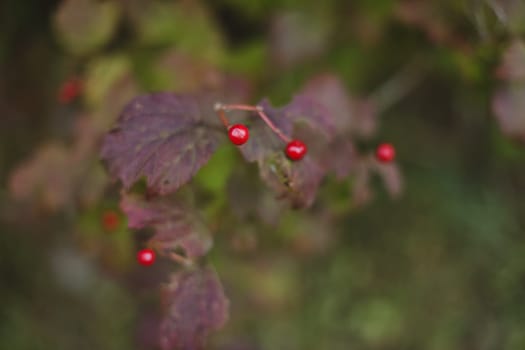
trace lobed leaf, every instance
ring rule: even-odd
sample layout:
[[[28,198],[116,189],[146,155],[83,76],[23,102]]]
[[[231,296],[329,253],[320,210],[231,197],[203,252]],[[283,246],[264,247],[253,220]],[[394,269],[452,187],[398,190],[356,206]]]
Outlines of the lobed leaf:
[[[169,283],[163,290],[164,304],[168,307],[160,328],[160,345],[163,350],[195,350],[204,349],[206,338],[210,332],[222,328],[227,321],[228,315],[229,302],[225,295],[221,284],[215,271],[210,267],[186,270],[172,276]]]
[[[396,163],[380,163],[374,160],[372,166],[377,173],[380,177],[389,196],[394,199],[399,197],[402,193],[404,188],[403,178],[400,169]]]
[[[179,198],[169,197],[158,197],[151,200],[147,200],[136,195],[127,194],[122,197],[120,205],[121,209],[127,216],[129,228],[138,229],[149,227],[154,228],[154,236],[150,239],[158,245],[165,249],[174,249],[180,246],[185,252],[186,256],[190,259],[196,258],[204,255],[208,252],[212,245],[212,239],[209,231],[195,211],[193,210]]]
[[[374,133],[377,128],[377,118],[374,105],[369,102],[369,101],[350,96],[344,84],[339,77],[333,74],[326,73],[317,76],[308,81],[303,88],[301,93],[321,105],[327,110],[326,115],[330,117],[333,124],[340,135],[346,132],[363,137],[369,137]]]
[[[211,126],[205,122],[206,116],[199,107],[199,102],[196,97],[188,95],[178,95],[167,93],[157,93],[137,97],[127,105],[117,122],[116,126],[105,136],[101,152],[102,159],[106,162],[110,175],[121,180],[127,190],[141,178],[145,176],[148,189],[151,193],[163,195],[174,192],[182,185],[189,181],[204,164],[208,161],[218,145],[218,136]]]
[[[226,184],[226,191],[229,207],[233,214],[242,220],[256,219],[269,226],[277,226],[281,218],[285,208],[285,203],[279,202],[273,193],[270,188],[265,188],[263,183],[251,172],[252,168],[242,167],[235,170],[231,175]]]
[[[305,123],[311,128],[328,137],[335,135],[336,127],[334,119],[328,108],[315,97],[305,94],[299,94],[294,96],[291,102],[286,106],[279,108],[273,108],[269,105],[268,100],[262,100],[261,105],[271,114],[276,115],[276,118],[281,118],[289,121],[294,124],[297,123]]]
[[[335,75],[326,73],[319,75],[311,79],[306,83],[301,91],[304,95],[309,96],[325,106],[335,125],[339,131],[348,129],[352,122],[353,117],[352,112],[352,105],[343,82]]]
[[[329,172],[333,172],[337,180],[342,180],[349,176],[355,168],[355,164],[357,161],[358,156],[356,148],[351,139],[347,137],[338,137],[330,143],[330,144],[324,151],[322,157],[322,166]]]
[[[388,163],[386,164],[378,162],[372,154],[370,156],[362,158],[356,161],[355,168],[353,171],[352,196],[352,201],[354,205],[358,207],[366,204],[372,200],[375,194],[371,182],[373,174],[377,174],[381,180],[388,195],[393,199],[397,199],[402,195],[404,188],[403,178],[400,169],[396,163]]]
[[[318,188],[325,173],[318,163],[308,156],[297,162],[290,161],[281,151],[273,154],[259,163],[261,178],[277,193],[279,197],[288,199],[294,208],[309,207],[313,202],[317,193]]]

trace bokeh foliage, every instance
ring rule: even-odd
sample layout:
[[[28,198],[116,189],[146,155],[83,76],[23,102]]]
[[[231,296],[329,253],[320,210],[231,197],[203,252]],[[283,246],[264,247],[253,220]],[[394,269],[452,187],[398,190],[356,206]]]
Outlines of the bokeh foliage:
[[[257,171],[232,147],[222,146],[189,185],[190,195],[213,234],[215,244],[209,256],[230,300],[230,321],[210,339],[209,349],[525,349],[525,207],[520,195],[525,193],[525,115],[522,98],[525,81],[525,2],[519,0],[409,1],[218,0],[214,1],[29,1],[7,0],[0,4],[0,180],[1,233],[0,238],[0,349],[157,349],[161,310],[157,288],[173,267],[165,260],[148,270],[135,267],[133,254],[150,232],[131,232],[124,221],[112,233],[104,229],[100,218],[105,211],[118,209],[118,188],[110,185],[98,159],[99,137],[109,129],[127,101],[144,91],[192,92],[202,89],[227,92],[248,104],[268,95],[273,105],[283,105],[312,78],[328,71],[342,79],[356,124],[356,149],[366,156],[381,139],[396,144],[404,186],[401,197],[391,175],[360,164],[348,182],[333,176],[324,181],[313,208],[295,212],[276,200],[257,177]],[[56,97],[61,83],[73,76],[83,80],[83,96],[69,105],[59,105]],[[353,155],[342,147],[341,158]]]

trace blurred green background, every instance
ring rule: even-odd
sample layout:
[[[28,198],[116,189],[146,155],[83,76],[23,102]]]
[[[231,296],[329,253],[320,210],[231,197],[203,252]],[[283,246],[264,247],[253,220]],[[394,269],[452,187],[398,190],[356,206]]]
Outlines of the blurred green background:
[[[226,76],[239,78],[244,103],[254,103],[266,95],[276,104],[285,104],[302,85],[317,74],[330,72],[341,78],[351,98],[379,101],[375,135],[355,140],[360,153],[373,152],[373,146],[384,139],[395,144],[404,185],[403,195],[392,199],[380,176],[370,176],[364,200],[354,195],[359,181],[325,180],[315,208],[305,211],[279,210],[265,192],[256,198],[256,214],[244,212],[230,186],[233,179],[246,178],[244,194],[264,188],[251,166],[244,163],[232,147],[223,147],[191,184],[198,206],[215,233],[215,244],[209,260],[214,264],[230,299],[230,322],[211,337],[208,348],[225,350],[308,349],[403,349],[456,350],[525,349],[525,205],[521,199],[525,196],[525,72],[525,3],[518,0],[425,1],[247,0],[185,1],[5,0],[0,3],[0,277],[0,349],[157,349],[157,329],[161,312],[157,289],[172,266],[164,260],[151,269],[137,268],[133,258],[141,236],[128,231],[118,208],[118,187],[108,184],[97,154],[97,140],[110,127],[124,104],[142,91],[191,92],[201,88],[220,89]],[[119,221],[110,228],[102,218],[109,212],[118,214]]]

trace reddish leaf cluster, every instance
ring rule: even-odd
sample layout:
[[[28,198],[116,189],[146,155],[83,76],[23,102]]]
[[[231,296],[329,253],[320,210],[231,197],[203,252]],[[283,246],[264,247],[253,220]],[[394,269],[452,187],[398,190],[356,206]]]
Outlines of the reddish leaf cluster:
[[[229,126],[224,115],[220,114],[223,124],[228,125],[228,135],[234,144],[239,145],[241,153],[248,162],[258,162],[262,179],[276,192],[278,197],[288,199],[294,207],[308,207],[313,203],[319,186],[326,174],[334,172],[339,179],[351,175],[353,164],[359,159],[352,141],[354,137],[367,138],[376,130],[375,111],[370,102],[350,99],[341,81],[334,76],[326,74],[313,79],[306,84],[302,92],[294,97],[287,106],[275,108],[265,98],[255,107],[242,107],[252,113],[263,111],[265,117],[249,119],[248,128],[243,124]],[[107,165],[112,176],[121,180],[126,190],[144,176],[150,194],[166,195],[173,192],[190,180],[208,160],[218,145],[219,135],[212,113],[212,102],[204,96],[160,93],[141,96],[132,101],[124,110],[114,128],[106,135],[101,154]],[[379,161],[388,162],[393,159],[394,149],[390,146],[378,149]],[[284,147],[283,140],[292,140]]]
[[[106,161],[109,171],[112,176],[121,180],[127,190],[141,178],[145,176],[149,192],[163,195],[172,193],[192,178],[196,173],[209,159],[218,145],[218,135],[211,125],[206,124],[198,100],[193,96],[160,93],[141,96],[133,100],[124,110],[117,122],[116,126],[106,135],[101,152],[102,158]]]
[[[208,267],[184,271],[172,276],[168,285],[164,289],[163,294],[167,310],[161,325],[160,338],[160,345],[163,350],[180,349],[195,350],[204,349],[206,337],[210,331],[221,328],[227,322],[229,302],[224,294],[223,288],[214,270]]]
[[[193,210],[180,199],[172,196],[160,197],[151,200],[147,200],[139,196],[133,195],[124,195],[120,204],[122,211],[128,216],[128,227],[135,229],[139,229],[151,226],[154,230],[154,235],[150,240],[153,245],[168,253],[177,248],[182,248],[189,259],[197,258],[206,254],[212,245],[212,239],[209,231]]]
[[[127,191],[139,180],[145,179],[146,195],[123,194],[120,206],[128,218],[128,226],[133,229],[152,228],[153,234],[148,245],[187,267],[194,266],[194,261],[208,252],[212,245],[211,235],[195,211],[180,197],[172,194],[190,180],[209,159],[218,146],[222,135],[236,145],[247,162],[257,162],[261,179],[275,194],[277,198],[284,199],[294,208],[311,207],[323,178],[332,173],[340,180],[353,175],[355,182],[354,202],[365,202],[370,196],[369,178],[372,170],[383,177],[389,191],[394,196],[401,191],[401,181],[396,166],[390,163],[394,158],[394,148],[389,144],[381,145],[376,152],[380,164],[373,156],[359,155],[354,144],[354,138],[369,138],[376,129],[375,110],[370,102],[350,99],[341,81],[331,75],[323,75],[307,83],[301,93],[295,96],[288,105],[274,108],[266,98],[256,106],[238,105],[224,105],[207,94],[188,95],[161,93],[139,96],[129,103],[120,116],[115,127],[108,132],[103,141],[101,155],[113,179],[119,179]],[[208,332],[219,327],[226,321],[227,303],[214,271],[189,269],[174,276],[165,293],[168,303],[168,314],[162,325],[161,341],[163,349],[201,349]],[[153,250],[145,249],[140,251],[137,258],[140,264],[148,266],[155,261]],[[230,123],[225,114],[234,111],[243,111],[243,123]],[[250,190],[252,203],[256,191]],[[176,249],[183,249],[181,256]]]

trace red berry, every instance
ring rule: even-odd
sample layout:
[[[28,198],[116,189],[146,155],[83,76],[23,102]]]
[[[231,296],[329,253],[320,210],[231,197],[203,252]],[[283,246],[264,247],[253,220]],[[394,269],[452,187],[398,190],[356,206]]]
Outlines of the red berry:
[[[138,263],[144,266],[148,266],[152,265],[155,261],[156,257],[155,251],[151,249],[148,248],[140,250],[137,254],[137,259]]]
[[[294,161],[297,161],[302,159],[306,153],[307,152],[307,148],[305,144],[301,141],[297,140],[293,140],[288,143],[286,147],[285,152],[288,158]]]
[[[120,218],[118,214],[114,211],[112,210],[108,210],[103,213],[102,218],[102,225],[105,230],[111,232],[115,231],[118,227],[120,223]]]
[[[232,126],[231,126],[228,131],[229,137],[232,143],[236,145],[242,145],[246,143],[248,141],[249,137],[249,131],[247,127],[245,125],[241,124],[236,124]]]
[[[376,157],[378,161],[385,163],[391,162],[395,157],[395,149],[391,144],[387,143],[383,143],[378,146],[376,150]]]
[[[79,96],[82,90],[82,84],[80,79],[75,78],[71,78],[62,84],[59,93],[58,98],[60,103],[65,104],[69,103],[73,100]]]

